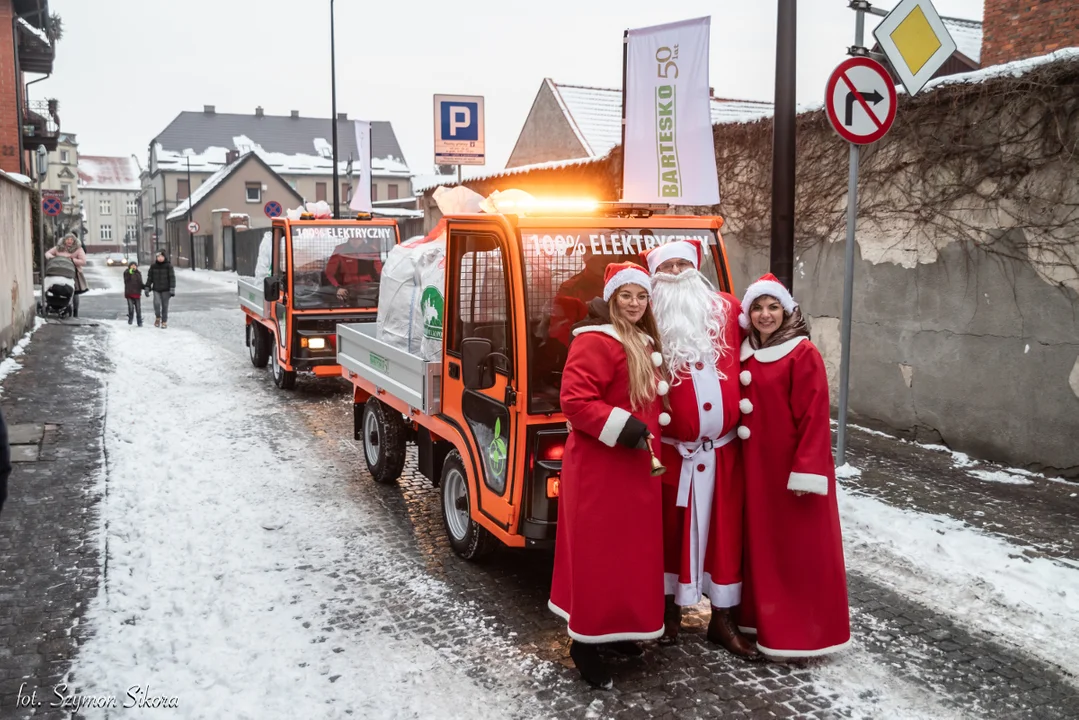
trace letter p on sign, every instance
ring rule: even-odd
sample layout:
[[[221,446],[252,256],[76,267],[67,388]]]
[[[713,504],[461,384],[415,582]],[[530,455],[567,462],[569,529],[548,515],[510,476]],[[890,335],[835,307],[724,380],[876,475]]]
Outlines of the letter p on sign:
[[[472,115],[471,110],[467,107],[451,106],[450,111],[450,136],[456,138],[458,134],[458,130],[463,129],[467,130],[471,123],[471,119]]]
[[[459,103],[444,103],[441,107],[441,125],[443,129],[443,140],[453,140],[474,141],[479,140],[478,103],[463,102]]]

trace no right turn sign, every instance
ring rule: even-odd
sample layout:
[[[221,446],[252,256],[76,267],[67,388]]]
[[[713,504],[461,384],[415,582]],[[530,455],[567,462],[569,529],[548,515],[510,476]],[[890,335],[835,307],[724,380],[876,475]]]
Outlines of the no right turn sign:
[[[888,73],[880,63],[866,57],[855,57],[843,61],[832,74],[826,87],[825,103],[829,119],[839,135],[850,142],[858,144],[870,144],[882,138],[890,128],[895,118],[897,100],[894,86]]]

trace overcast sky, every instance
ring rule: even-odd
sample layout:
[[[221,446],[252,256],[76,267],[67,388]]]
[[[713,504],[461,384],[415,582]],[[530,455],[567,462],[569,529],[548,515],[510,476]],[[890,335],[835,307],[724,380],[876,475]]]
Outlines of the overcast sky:
[[[430,0],[336,0],[338,110],[355,119],[390,120],[413,172],[430,173],[433,165],[432,96],[436,93],[485,95],[488,171],[503,168],[544,77],[567,84],[620,88],[623,30],[708,15],[712,18],[710,80],[720,97],[773,100],[776,0],[577,0],[437,2]],[[63,130],[77,133],[81,154],[136,155],[144,165],[149,142],[180,112],[214,104],[219,112],[252,113],[260,104],[268,114],[287,114],[294,108],[309,117],[330,117],[329,0],[94,0],[51,0],[50,8],[64,19],[64,36],[58,45],[54,76],[30,87],[31,99],[58,97]],[[821,102],[826,78],[853,41],[855,15],[844,0],[803,0],[798,3],[798,103]],[[934,0],[941,15],[981,20],[982,0]],[[880,7],[891,8],[895,0],[881,0]]]

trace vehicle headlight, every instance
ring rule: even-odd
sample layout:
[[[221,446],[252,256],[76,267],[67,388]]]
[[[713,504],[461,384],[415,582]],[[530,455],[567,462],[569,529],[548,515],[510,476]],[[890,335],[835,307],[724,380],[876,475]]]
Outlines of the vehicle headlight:
[[[309,347],[312,349],[325,349],[325,338],[310,338],[309,341]]]

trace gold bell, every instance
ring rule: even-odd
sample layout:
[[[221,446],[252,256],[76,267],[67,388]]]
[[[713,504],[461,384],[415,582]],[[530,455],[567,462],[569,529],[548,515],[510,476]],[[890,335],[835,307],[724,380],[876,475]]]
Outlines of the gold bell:
[[[656,456],[652,447],[652,441],[655,437],[650,433],[646,441],[648,450],[651,457],[651,477],[657,477],[666,474],[667,470],[662,464],[658,457]]]

